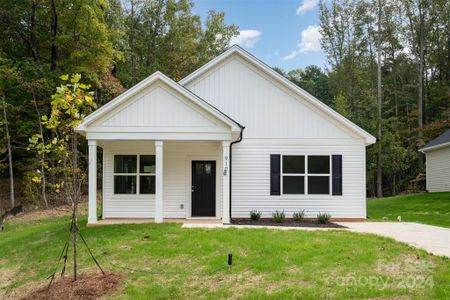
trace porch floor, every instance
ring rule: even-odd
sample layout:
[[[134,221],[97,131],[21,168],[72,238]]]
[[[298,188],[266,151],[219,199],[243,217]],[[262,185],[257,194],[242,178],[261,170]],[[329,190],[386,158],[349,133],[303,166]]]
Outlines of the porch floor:
[[[97,223],[91,224],[87,224],[88,227],[91,226],[116,225],[121,224],[140,224],[155,223],[153,218],[110,218],[108,219],[102,219],[97,221]],[[202,225],[221,225],[223,220],[215,218],[202,218],[184,219],[168,218],[163,220],[163,223],[177,223],[181,224]]]

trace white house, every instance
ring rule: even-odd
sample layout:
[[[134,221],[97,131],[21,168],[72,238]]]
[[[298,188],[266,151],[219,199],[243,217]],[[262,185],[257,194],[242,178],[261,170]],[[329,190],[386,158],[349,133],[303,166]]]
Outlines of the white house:
[[[179,82],[175,82],[160,72],[156,72],[87,117],[77,130],[87,137],[89,148],[89,223],[97,222],[96,205],[97,195],[96,176],[97,147],[103,148],[103,218],[153,218],[156,223],[166,219],[215,218],[229,224],[230,218],[248,218],[250,210],[260,210],[264,217],[270,217],[275,210],[284,210],[288,218],[296,211],[306,210],[306,217],[315,217],[320,212],[326,212],[339,219],[366,219],[366,146],[375,143],[375,138],[273,70],[268,66],[238,46],[234,46]]]
[[[426,154],[426,189],[430,192],[443,192],[450,191],[450,128],[448,130],[424,146],[420,151]]]

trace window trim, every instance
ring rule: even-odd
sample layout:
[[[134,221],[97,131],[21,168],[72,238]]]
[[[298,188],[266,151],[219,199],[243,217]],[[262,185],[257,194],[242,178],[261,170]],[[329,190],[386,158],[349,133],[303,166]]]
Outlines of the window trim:
[[[332,154],[293,154],[288,153],[284,154],[281,154],[280,171],[280,194],[284,196],[292,197],[303,196],[322,196],[327,195],[332,196]],[[285,194],[283,189],[284,181],[284,176],[304,176],[304,193],[300,194]],[[329,184],[328,189],[329,189],[328,193],[324,194],[309,194],[308,185],[308,177],[310,176],[312,177],[317,176],[321,177],[328,176]],[[329,160],[329,173],[309,173],[308,168],[308,160],[310,156],[328,156]],[[284,173],[283,168],[284,160],[284,156],[304,156],[304,173]]]
[[[140,160],[141,156],[155,156],[155,166],[156,164],[156,155],[154,154],[140,153],[134,154],[130,154],[114,153],[113,156],[113,167],[112,165],[113,171],[113,181],[112,179],[113,185],[112,189],[113,195],[154,195],[157,193],[141,193],[140,190],[140,177],[143,176],[154,176],[155,178],[155,185],[156,183],[156,165],[155,168],[155,172],[153,173],[141,173],[140,170]],[[136,178],[136,193],[115,193],[115,176],[135,176]],[[136,156],[136,173],[116,173],[115,170],[115,157],[117,156]]]

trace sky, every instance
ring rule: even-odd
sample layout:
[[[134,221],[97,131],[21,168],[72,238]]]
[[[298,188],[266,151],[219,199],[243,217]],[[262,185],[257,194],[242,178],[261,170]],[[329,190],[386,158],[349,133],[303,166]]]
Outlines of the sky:
[[[240,34],[232,39],[231,44],[238,44],[272,67],[280,67],[286,71],[299,68],[303,69],[309,65],[314,64],[322,68],[326,68],[326,55],[320,48],[319,15],[318,0],[194,0],[193,12],[201,16],[202,20],[206,19],[209,9],[225,13],[225,23],[239,25]]]

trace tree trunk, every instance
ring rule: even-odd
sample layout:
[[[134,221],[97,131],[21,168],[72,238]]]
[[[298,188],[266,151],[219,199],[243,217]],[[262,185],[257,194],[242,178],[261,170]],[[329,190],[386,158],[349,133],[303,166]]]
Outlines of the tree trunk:
[[[32,1],[31,10],[30,22],[29,35],[29,42],[33,57],[34,61],[39,65],[40,65],[40,55],[38,49],[36,45],[35,33],[34,30],[35,30],[36,18],[37,5],[36,1]]]
[[[129,39],[130,43],[131,59],[131,74],[132,84],[133,86],[136,82],[136,66],[135,57],[134,36],[134,30],[135,4],[135,0],[131,0],[131,10],[130,15],[131,13],[130,20],[131,18],[130,30],[130,34]]]
[[[57,53],[57,49],[56,40],[58,29],[58,23],[57,16],[58,18],[55,0],[51,0],[51,35],[52,33],[51,40],[51,69],[52,71],[56,70],[57,66],[57,58],[58,60]]]
[[[6,106],[5,96],[3,95],[2,94],[3,114],[5,124],[6,136],[7,140],[8,158],[9,164],[10,186],[10,200],[11,208],[15,208],[15,200],[14,181],[13,164],[12,151],[10,135],[7,117]]]
[[[378,109],[378,148],[377,171],[377,197],[383,197],[382,174],[382,97],[381,74],[381,21],[382,15],[381,0],[378,0],[378,26],[377,49],[377,87]]]
[[[72,166],[72,182],[73,204],[73,252],[74,258],[73,256],[74,272],[74,281],[78,280],[77,279],[77,240],[78,230],[77,215],[78,193],[78,156],[77,137],[77,133],[73,131],[72,134],[73,135],[72,142],[72,157],[73,161]]]

